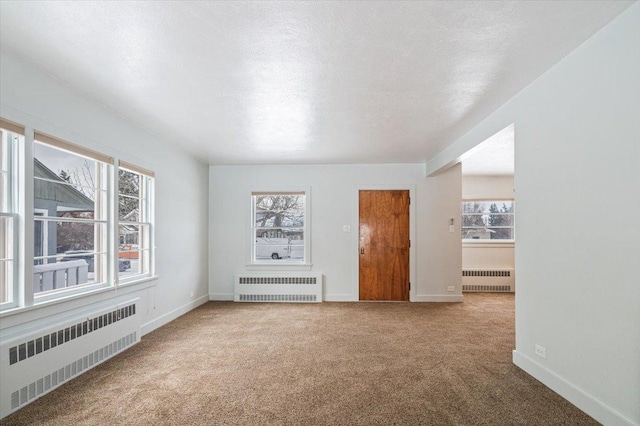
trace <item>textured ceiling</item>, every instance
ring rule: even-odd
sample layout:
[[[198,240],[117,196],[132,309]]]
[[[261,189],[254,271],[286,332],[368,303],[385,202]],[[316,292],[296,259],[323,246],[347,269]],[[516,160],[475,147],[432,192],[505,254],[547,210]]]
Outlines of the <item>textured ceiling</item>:
[[[14,52],[132,122],[181,145],[210,164],[319,163],[385,163],[426,161],[460,136],[632,4],[613,1],[449,2],[116,2],[1,1],[0,6],[0,47]]]
[[[514,145],[515,135],[515,126],[512,124],[479,144],[462,157],[462,173],[465,175],[514,175],[515,157]]]

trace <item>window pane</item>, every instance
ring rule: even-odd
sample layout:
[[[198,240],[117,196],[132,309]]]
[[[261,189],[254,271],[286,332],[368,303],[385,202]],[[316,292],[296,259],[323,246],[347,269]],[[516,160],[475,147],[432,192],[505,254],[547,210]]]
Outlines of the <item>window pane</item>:
[[[304,226],[304,195],[261,195],[254,196],[255,202],[255,227],[274,227],[278,228],[287,227],[300,227]]]
[[[511,200],[496,200],[492,201],[466,201],[462,203],[462,239],[485,240],[509,240],[514,239],[514,202]]]
[[[118,274],[121,280],[126,278],[144,274],[146,273],[146,256],[147,252],[139,250],[132,250],[134,251],[121,252],[119,253],[118,266]]]
[[[120,195],[118,200],[119,204],[119,220],[127,221],[131,221],[135,222],[140,221],[140,207],[141,199],[133,197],[124,195]]]
[[[53,217],[62,216],[69,213],[68,217],[89,218],[94,218],[96,191],[76,186],[63,183],[56,183],[39,179],[34,179],[34,208],[46,210],[43,215]]]
[[[9,207],[10,201],[8,198],[9,194],[8,181],[7,176],[5,172],[0,172],[0,212],[9,212]]]
[[[13,268],[14,264],[13,239],[13,219],[10,217],[0,217],[0,303],[4,303],[13,301]]]
[[[96,161],[68,152],[51,147],[47,145],[35,142],[34,146],[35,166],[34,172],[35,176],[49,179],[65,181],[79,186],[93,188],[97,188]],[[84,194],[88,196],[91,194]]]
[[[470,226],[485,226],[488,222],[488,216],[478,215],[463,215],[462,218],[462,225],[463,227]]]
[[[513,214],[493,214],[488,216],[488,226],[514,226]]]
[[[5,131],[0,130],[0,171],[8,171],[8,142],[4,136],[8,136]]]
[[[254,225],[252,247],[253,245],[253,260],[262,262],[301,261],[306,260],[305,245],[305,194],[282,193],[266,194],[260,193],[252,196],[253,204],[253,221]]]
[[[120,243],[118,257],[118,271],[120,279],[138,275],[149,273],[149,245],[150,241],[149,236],[149,225],[125,225],[121,224],[119,227],[119,239]]]
[[[13,261],[8,261],[0,260],[0,303],[5,303],[13,301],[13,284],[12,286],[13,278]]]
[[[10,188],[11,158],[9,146],[11,141],[14,136],[6,131],[0,131],[0,178],[0,212],[10,212],[12,207],[11,200],[10,201],[11,193]]]
[[[140,184],[141,180],[139,174],[131,172],[121,169],[119,169],[119,193],[132,196],[139,197],[140,193]]]
[[[87,219],[93,219],[101,216],[96,210],[97,200],[103,205],[106,198],[106,191],[99,191],[100,181],[105,181],[104,177],[97,174],[98,165],[96,161],[38,143],[34,143],[35,154],[34,167],[34,207],[38,215],[53,217],[65,217]]]
[[[463,214],[468,213],[513,213],[513,201],[506,200],[504,201],[478,201],[462,202],[462,210]]]
[[[71,252],[76,252],[85,253],[94,251],[96,238],[101,236],[106,237],[106,229],[105,224],[49,221],[40,219],[36,216],[34,222],[34,257],[61,255],[66,255]],[[51,259],[36,259],[36,262],[41,264],[51,262]]]
[[[9,217],[0,216],[0,259],[13,259],[13,218]]]
[[[118,260],[118,274],[120,281],[151,273],[151,243],[150,232],[151,208],[149,194],[152,178],[140,174],[119,168],[119,179],[118,216],[120,222],[118,226],[118,241],[119,245]],[[144,224],[132,224],[126,222],[141,222]]]
[[[149,225],[120,224],[118,228],[119,230],[119,237],[120,251],[125,252],[130,250],[143,249],[149,249]]]
[[[304,229],[294,229],[286,228],[284,229],[260,229],[256,230],[255,245],[255,258],[259,260],[272,259],[291,259],[304,260]]]
[[[491,239],[494,240],[509,240],[514,239],[514,229],[512,228],[489,228],[491,232],[492,231],[491,235]]]
[[[15,220],[13,216],[0,216],[0,304],[9,304],[15,301],[15,294],[17,290],[17,283],[15,283],[15,274],[17,266],[15,240],[17,237],[14,233]],[[12,150],[16,147],[16,143],[23,137],[0,129],[0,212],[5,213],[15,213],[17,193],[16,182],[12,177],[14,164]]]
[[[96,254],[88,251],[79,250],[75,251],[69,251],[60,256],[39,261],[35,259],[33,270],[34,275],[33,280],[33,286],[34,294],[36,294],[100,282],[100,267],[106,263],[106,255],[102,254]]]
[[[282,238],[275,238],[271,239],[267,238],[256,238],[255,255],[256,259],[273,259],[290,258],[290,248],[287,240]]]

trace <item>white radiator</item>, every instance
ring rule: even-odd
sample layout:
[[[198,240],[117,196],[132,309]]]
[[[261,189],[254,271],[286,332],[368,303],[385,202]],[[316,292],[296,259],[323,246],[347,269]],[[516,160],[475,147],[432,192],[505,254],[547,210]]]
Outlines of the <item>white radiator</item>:
[[[501,269],[464,269],[462,272],[462,292],[515,292],[515,277],[514,270],[507,268]]]
[[[140,341],[140,316],[138,312],[139,297],[118,303],[100,304],[90,310],[80,309],[67,314],[50,324],[35,323],[28,331],[9,336],[3,336],[0,346],[0,375],[2,382],[0,389],[0,418],[4,417],[91,368],[101,363]],[[25,325],[22,330],[30,326]]]
[[[291,273],[250,273],[236,274],[234,280],[234,301],[239,302],[287,302],[310,303],[322,302],[322,273],[293,272]]]

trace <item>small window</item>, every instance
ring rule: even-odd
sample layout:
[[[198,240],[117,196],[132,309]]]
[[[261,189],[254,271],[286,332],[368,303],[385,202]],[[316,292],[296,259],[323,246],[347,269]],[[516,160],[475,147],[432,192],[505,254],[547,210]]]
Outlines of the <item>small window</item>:
[[[514,240],[514,200],[493,200],[491,201],[464,201],[462,204],[462,239],[474,241],[501,240]]]
[[[124,282],[152,275],[153,255],[152,233],[153,229],[153,173],[120,161],[118,173],[118,242],[119,246],[117,267],[119,282]]]
[[[12,123],[1,120],[0,125],[0,306],[4,309],[15,305],[18,291],[17,284],[17,202],[17,188],[16,163],[18,144],[23,138],[24,130]]]
[[[306,192],[253,192],[252,197],[252,263],[276,264],[291,263],[307,263],[308,257],[306,206]]]
[[[69,143],[36,133],[34,147],[34,246],[33,293],[37,296],[46,296],[52,293],[68,290],[73,290],[93,284],[103,284],[108,282],[108,256],[109,248],[107,210],[109,197],[108,188],[110,159]]]

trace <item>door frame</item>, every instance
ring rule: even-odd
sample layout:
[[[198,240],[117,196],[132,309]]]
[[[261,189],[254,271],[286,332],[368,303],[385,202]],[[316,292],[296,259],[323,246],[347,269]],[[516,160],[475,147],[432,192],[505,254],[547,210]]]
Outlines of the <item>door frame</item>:
[[[417,242],[416,235],[416,184],[387,184],[385,185],[355,185],[353,192],[353,200],[352,239],[352,282],[354,283],[352,289],[354,301],[359,301],[359,271],[360,265],[359,242],[359,192],[362,190],[408,190],[411,201],[409,207],[409,232],[411,243],[409,251],[409,277],[411,285],[409,293],[409,301],[413,303],[416,299],[417,290],[416,269],[416,261],[415,263]]]

